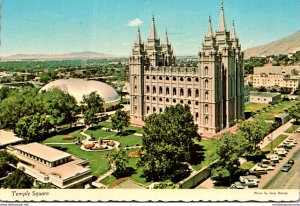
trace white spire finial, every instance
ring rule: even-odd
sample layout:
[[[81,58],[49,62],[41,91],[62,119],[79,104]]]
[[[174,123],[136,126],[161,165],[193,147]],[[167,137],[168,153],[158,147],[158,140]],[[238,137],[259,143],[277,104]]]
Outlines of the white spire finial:
[[[219,22],[218,29],[217,31],[226,31],[225,17],[224,12],[224,4],[223,0],[221,0],[221,10]]]
[[[153,14],[152,19],[152,24],[150,33],[149,38],[150,39],[157,39],[157,35],[155,25],[155,19]]]

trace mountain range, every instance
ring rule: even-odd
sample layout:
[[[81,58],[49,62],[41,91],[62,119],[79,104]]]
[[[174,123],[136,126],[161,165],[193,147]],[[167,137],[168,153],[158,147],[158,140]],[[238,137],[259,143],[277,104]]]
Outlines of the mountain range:
[[[3,57],[2,56],[2,60],[6,61],[25,60],[54,60],[73,59],[97,59],[110,58],[114,58],[114,56],[112,55],[101,53],[86,51],[82,52],[77,52],[62,54],[19,54]]]
[[[246,59],[250,58],[252,56],[258,56],[256,57],[265,56],[276,55],[283,54],[287,54],[295,52],[300,50],[300,31],[298,31],[288,36],[272,42],[262,45],[254,47],[244,50],[245,58]]]

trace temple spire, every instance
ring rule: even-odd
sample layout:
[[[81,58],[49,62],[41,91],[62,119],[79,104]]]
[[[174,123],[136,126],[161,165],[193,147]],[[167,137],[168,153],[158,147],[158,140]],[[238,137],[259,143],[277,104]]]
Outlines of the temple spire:
[[[138,25],[138,29],[136,37],[135,44],[139,44],[138,45],[142,44],[142,42],[140,32],[140,28]]]
[[[213,34],[211,22],[211,17],[209,16],[208,30],[206,36],[206,37],[210,37],[214,35]]]
[[[155,21],[154,16],[153,14],[152,20],[152,24],[150,33],[149,38],[150,39],[158,39],[157,36],[155,25]]]
[[[224,12],[224,5],[223,0],[221,0],[221,10],[219,22],[218,29],[217,31],[221,32],[226,31],[225,17]]]
[[[230,38],[232,39],[236,39],[237,37],[235,29],[234,20],[232,22],[232,27],[230,33]]]
[[[166,34],[165,39],[166,46],[167,45],[169,45],[169,41],[168,37],[167,28],[166,31],[165,36]]]

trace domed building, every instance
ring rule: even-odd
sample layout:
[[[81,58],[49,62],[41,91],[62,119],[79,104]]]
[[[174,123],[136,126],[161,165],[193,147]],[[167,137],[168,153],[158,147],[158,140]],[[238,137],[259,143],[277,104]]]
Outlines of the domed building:
[[[43,87],[42,87],[40,91],[46,91],[52,89],[50,88],[58,87],[65,91],[66,91],[76,99],[78,105],[83,100],[83,96],[95,91],[104,99],[104,109],[110,109],[119,104],[121,99],[119,95],[114,88],[107,84],[102,82],[91,80],[77,79],[73,78],[71,79],[62,79],[56,80],[47,84]]]

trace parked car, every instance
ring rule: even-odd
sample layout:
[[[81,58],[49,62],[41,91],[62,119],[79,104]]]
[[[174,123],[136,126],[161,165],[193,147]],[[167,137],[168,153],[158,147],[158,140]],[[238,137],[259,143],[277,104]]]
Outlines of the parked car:
[[[272,166],[276,166],[276,163],[275,162],[271,160],[264,159],[260,162],[263,164],[268,164]]]
[[[294,165],[294,160],[290,160],[289,159],[288,164],[290,164],[291,166]]]
[[[274,170],[274,167],[270,165],[266,164],[263,164],[259,163],[258,166],[262,168],[264,168],[268,170]]]
[[[277,154],[273,153],[270,153],[266,154],[266,159],[270,160],[274,162],[279,162],[280,159],[283,159]]]
[[[259,182],[259,180],[257,176],[251,175],[247,175],[249,176],[240,176],[239,178],[240,182],[245,184],[249,187],[257,187]]]
[[[292,147],[292,146],[288,144],[283,144],[276,147],[281,148],[282,148],[286,150],[287,151],[288,151],[293,148]]]
[[[294,132],[300,133],[300,128],[296,129],[296,131]]]
[[[283,165],[281,169],[281,171],[286,172],[287,172],[291,169],[292,165],[287,163]]]
[[[236,182],[230,186],[229,189],[243,189],[248,188],[248,186],[243,184],[240,182]]]
[[[254,171],[249,171],[245,174],[247,175],[256,176],[257,178],[261,178],[261,175],[262,173]]]

